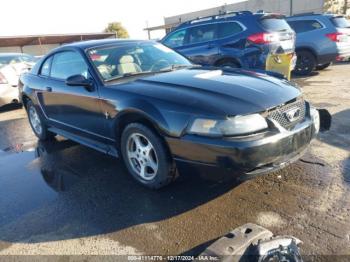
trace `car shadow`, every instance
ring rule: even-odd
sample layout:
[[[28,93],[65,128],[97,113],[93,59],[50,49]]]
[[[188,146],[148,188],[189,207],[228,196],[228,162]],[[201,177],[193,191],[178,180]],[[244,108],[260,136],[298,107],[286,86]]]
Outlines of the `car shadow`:
[[[332,115],[332,124],[330,130],[324,133],[320,133],[318,139],[323,142],[336,147],[340,148],[349,152],[348,158],[342,162],[343,174],[344,181],[347,183],[350,183],[350,125],[350,109],[347,109]]]
[[[292,77],[291,78],[292,80],[297,79],[305,79],[316,76],[317,75],[319,75],[319,71],[314,71],[312,72],[308,75],[304,76],[295,74],[296,73],[292,73]]]
[[[214,181],[193,169],[182,172],[178,180],[171,185],[158,191],[152,191],[136,183],[127,173],[121,161],[67,140],[43,143],[39,143],[33,151],[22,152],[2,157],[0,164],[5,175],[0,177],[0,183],[3,187],[1,194],[0,221],[0,241],[12,242],[35,243],[84,237],[112,233],[137,225],[165,220],[189,211],[218,197],[240,184],[237,180],[224,178],[219,181]],[[17,188],[7,186],[15,183]]]
[[[6,112],[22,108],[22,104],[16,103],[10,103],[12,104],[7,104],[3,106],[0,107],[0,113]]]
[[[345,182],[350,184],[350,154],[349,157],[343,161],[343,174],[344,180]]]
[[[350,135],[349,137],[350,131],[350,109],[347,109],[332,115],[332,122],[330,130],[324,133],[320,133],[319,136],[319,140],[330,145],[341,148],[345,150],[349,150],[350,152]]]
[[[350,63],[350,61],[338,61],[340,62],[336,62],[332,64],[332,66],[336,66],[349,65]]]

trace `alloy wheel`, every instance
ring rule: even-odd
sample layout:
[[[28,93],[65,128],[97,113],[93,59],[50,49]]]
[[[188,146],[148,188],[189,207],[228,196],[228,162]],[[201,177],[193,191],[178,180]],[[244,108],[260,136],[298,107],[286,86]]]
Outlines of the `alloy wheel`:
[[[154,147],[150,141],[143,135],[139,133],[134,133],[129,136],[126,144],[127,148],[127,155],[129,163],[135,173],[136,172],[143,180],[152,180],[157,175],[158,167],[158,158]]]
[[[42,126],[41,121],[37,112],[33,105],[29,109],[29,119],[32,126],[35,132],[40,135],[42,132]]]

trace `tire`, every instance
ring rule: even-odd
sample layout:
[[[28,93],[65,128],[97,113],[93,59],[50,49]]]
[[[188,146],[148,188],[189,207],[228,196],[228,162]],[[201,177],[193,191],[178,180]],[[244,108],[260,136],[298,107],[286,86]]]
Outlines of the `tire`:
[[[51,140],[56,136],[52,132],[48,131],[47,126],[41,113],[34,105],[32,101],[28,101],[26,107],[28,118],[30,125],[34,133],[38,138],[38,139],[42,141]]]
[[[175,165],[162,139],[149,128],[144,125],[137,123],[128,124],[123,131],[121,139],[121,150],[123,161],[129,172],[136,181],[145,186],[152,189],[158,189],[167,185],[176,179],[176,170]]]
[[[316,66],[316,59],[314,55],[311,52],[307,51],[299,51],[301,52],[297,52],[297,60],[295,68],[293,72],[297,75],[306,76],[306,75],[310,75],[315,68]]]
[[[328,63],[324,64],[316,66],[316,70],[323,70],[327,68],[331,65],[331,63]]]

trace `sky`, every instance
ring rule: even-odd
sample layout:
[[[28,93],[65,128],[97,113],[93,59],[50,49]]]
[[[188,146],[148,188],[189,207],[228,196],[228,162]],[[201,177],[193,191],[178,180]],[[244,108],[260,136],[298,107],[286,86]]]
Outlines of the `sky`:
[[[109,22],[121,22],[128,31],[131,38],[140,39],[147,39],[147,32],[143,30],[146,26],[148,21],[148,26],[156,26],[164,24],[164,17],[185,13],[236,2],[240,0],[138,0],[62,0],[2,0],[1,6],[0,23],[0,36],[12,36],[23,35],[46,34],[85,33],[102,32]],[[162,37],[164,33],[161,31],[152,33],[152,38]]]

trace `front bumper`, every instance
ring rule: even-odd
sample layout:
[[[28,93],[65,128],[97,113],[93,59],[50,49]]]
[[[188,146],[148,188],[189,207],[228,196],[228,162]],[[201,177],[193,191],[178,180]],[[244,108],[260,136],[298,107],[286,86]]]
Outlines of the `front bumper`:
[[[175,160],[192,164],[216,167],[230,171],[230,173],[238,175],[244,174],[253,176],[270,172],[283,167],[299,158],[307,148],[311,141],[316,135],[316,130],[311,118],[306,117],[304,121],[296,125],[293,130],[289,131],[281,128],[277,131],[272,131],[256,136],[237,138],[211,138],[192,135],[186,135],[179,139],[173,138],[167,138],[168,144]]]

